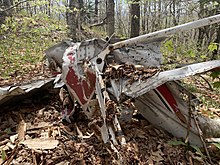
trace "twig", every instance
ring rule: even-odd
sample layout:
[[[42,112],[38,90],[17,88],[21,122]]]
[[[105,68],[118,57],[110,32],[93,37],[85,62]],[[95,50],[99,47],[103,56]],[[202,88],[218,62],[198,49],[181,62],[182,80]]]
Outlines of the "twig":
[[[78,136],[82,141],[83,138],[83,134],[79,128],[78,127],[76,123],[75,122],[76,131],[77,130]]]
[[[220,143],[220,138],[206,138],[206,141],[210,143],[212,142],[213,144],[213,142],[216,143]]]
[[[190,165],[193,165],[192,155],[191,157],[189,154],[189,161]]]
[[[18,144],[16,144],[15,148],[12,150],[12,152],[8,158],[6,159],[1,163],[1,165],[4,165],[5,163],[6,162],[6,165],[9,165],[13,159],[15,155],[16,150],[17,152]],[[6,161],[7,161],[7,162]]]
[[[35,156],[35,152],[32,148],[32,152],[33,164],[36,165],[37,165],[36,154]]]
[[[185,141],[185,143],[188,143],[190,130],[191,122],[191,117],[192,113],[191,108],[191,97],[189,93],[188,96],[188,108],[189,106],[188,113],[188,118],[187,129],[187,133]]]
[[[1,146],[6,144],[11,141],[8,139],[4,139],[6,140],[0,141],[0,146]]]
[[[195,114],[192,113],[193,118],[197,128],[199,136],[203,144],[203,146],[205,149],[205,151],[208,157],[210,163],[213,164],[208,150],[205,142],[203,138],[203,134],[200,128],[197,120],[196,119]]]
[[[23,141],[25,139],[26,127],[26,123],[23,116],[21,116],[23,115],[19,113],[20,119],[20,121],[18,125],[17,131],[18,133],[18,137],[19,141]]]
[[[168,153],[167,157],[168,155],[168,159],[171,165],[175,165],[171,159]]]
[[[97,26],[101,26],[107,23],[106,22],[107,17],[106,17],[99,23],[97,23],[89,26],[89,28],[96,27]]]
[[[68,132],[61,128],[61,132],[60,130],[62,136],[62,133],[65,137],[71,140],[75,141],[79,138],[78,137],[70,134]]]
[[[210,90],[213,91],[214,91],[211,85],[208,80],[207,80],[201,75],[198,76],[201,77],[208,85]]]

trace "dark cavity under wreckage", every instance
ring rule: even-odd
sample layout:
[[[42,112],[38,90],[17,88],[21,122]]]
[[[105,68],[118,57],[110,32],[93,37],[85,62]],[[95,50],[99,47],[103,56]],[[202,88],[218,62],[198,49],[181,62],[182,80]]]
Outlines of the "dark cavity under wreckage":
[[[202,116],[192,117],[196,113],[195,109],[197,102],[196,97],[176,81],[186,77],[209,71],[220,67],[220,60],[216,60],[188,65],[177,69],[161,71],[160,66],[162,62],[162,55],[160,52],[160,43],[169,36],[181,32],[220,22],[220,15],[214,16],[170,28],[143,35],[133,38],[112,44],[100,39],[95,39],[84,41],[80,43],[73,43],[70,41],[64,41],[44,51],[51,67],[58,66],[62,69],[61,78],[66,86],[73,102],[77,101],[86,115],[90,120],[89,126],[101,140],[105,143],[109,142],[112,146],[126,143],[122,130],[123,124],[127,124],[131,120],[134,110],[137,109],[141,115],[154,125],[167,131],[177,137],[188,138],[190,143],[202,146],[203,142],[202,136],[199,128],[201,128],[205,137],[211,136],[218,137],[220,133],[215,131],[220,128],[220,124],[214,120],[206,118]],[[67,121],[70,121],[69,116],[74,114],[75,106],[70,109],[66,109],[65,114]],[[192,113],[188,113],[191,109]]]

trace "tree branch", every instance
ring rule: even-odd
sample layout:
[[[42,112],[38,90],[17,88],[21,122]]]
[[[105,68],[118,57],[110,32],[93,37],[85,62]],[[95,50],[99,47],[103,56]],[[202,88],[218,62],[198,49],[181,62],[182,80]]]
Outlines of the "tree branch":
[[[23,1],[17,2],[16,4],[10,7],[3,10],[1,8],[0,13],[2,12],[2,13],[12,9],[20,5],[21,4],[26,2],[30,0],[25,0]]]
[[[107,23],[106,22],[107,17],[106,17],[99,23],[97,23],[89,26],[89,28],[96,27],[97,26],[101,26]]]

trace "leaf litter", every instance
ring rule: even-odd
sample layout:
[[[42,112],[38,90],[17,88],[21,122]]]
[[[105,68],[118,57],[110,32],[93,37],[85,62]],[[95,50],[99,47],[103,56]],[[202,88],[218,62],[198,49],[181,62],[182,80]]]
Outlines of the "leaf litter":
[[[0,162],[4,164],[119,164],[121,163],[116,153],[106,148],[105,144],[101,143],[88,127],[88,122],[89,122],[84,114],[80,112],[74,118],[74,122],[71,124],[65,124],[61,122],[60,112],[62,108],[62,103],[57,96],[50,97],[46,103],[38,104],[30,103],[29,108],[27,104],[21,104],[16,106],[15,110],[2,113],[0,118],[1,124],[1,135],[9,135],[2,138],[0,142],[1,156]],[[178,145],[174,146],[169,144],[170,140],[175,142],[175,138],[156,128],[155,128],[142,118],[137,117],[132,119],[131,123],[126,125],[123,130],[126,138],[127,144],[123,146],[116,146],[121,156],[123,164],[150,164],[154,165],[161,164],[190,164],[189,162],[205,164],[204,158],[203,158],[194,151],[187,150],[185,145]],[[10,115],[10,121],[8,119]]]

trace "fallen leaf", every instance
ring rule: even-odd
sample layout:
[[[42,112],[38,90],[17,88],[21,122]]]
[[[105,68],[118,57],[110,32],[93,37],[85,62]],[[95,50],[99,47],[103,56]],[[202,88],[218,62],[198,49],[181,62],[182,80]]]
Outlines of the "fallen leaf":
[[[48,122],[41,122],[34,124],[33,125],[30,121],[28,124],[27,122],[27,131],[34,130],[38,130],[39,129],[51,127],[53,124],[52,124]]]
[[[6,145],[2,146],[1,145],[0,150],[2,150],[7,151],[11,149]]]
[[[153,154],[149,157],[153,158],[154,161],[159,162],[164,160],[164,158],[160,155],[164,155],[163,154],[161,151],[158,151],[150,153]]]
[[[153,161],[150,157],[147,162],[148,164],[149,165],[154,165]]]
[[[55,165],[69,165],[70,163],[70,162],[66,160],[64,161],[63,161]]]
[[[5,145],[12,149],[13,149],[17,146],[15,145],[14,145],[10,142],[9,142]]]
[[[33,149],[52,149],[56,148],[59,142],[58,140],[50,139],[45,139],[37,138],[35,139],[29,139],[25,140],[22,142],[20,143],[26,145],[27,145],[28,148]]]
[[[135,131],[136,137],[144,139],[147,139],[145,132],[141,130],[137,129]]]
[[[18,138],[18,134],[17,134],[10,136],[10,139],[13,144],[14,144],[16,139]]]
[[[4,161],[1,157],[0,159],[0,163],[1,165]]]
[[[21,120],[18,125],[17,131],[18,133],[18,137],[19,141],[23,141],[25,138],[26,128],[26,124],[24,120],[22,115],[20,115]]]
[[[219,149],[220,149],[220,143],[211,143],[214,145]]]
[[[170,141],[167,143],[174,146],[181,145],[185,146],[186,144],[184,142],[177,140],[176,140],[171,141],[173,140]]]

